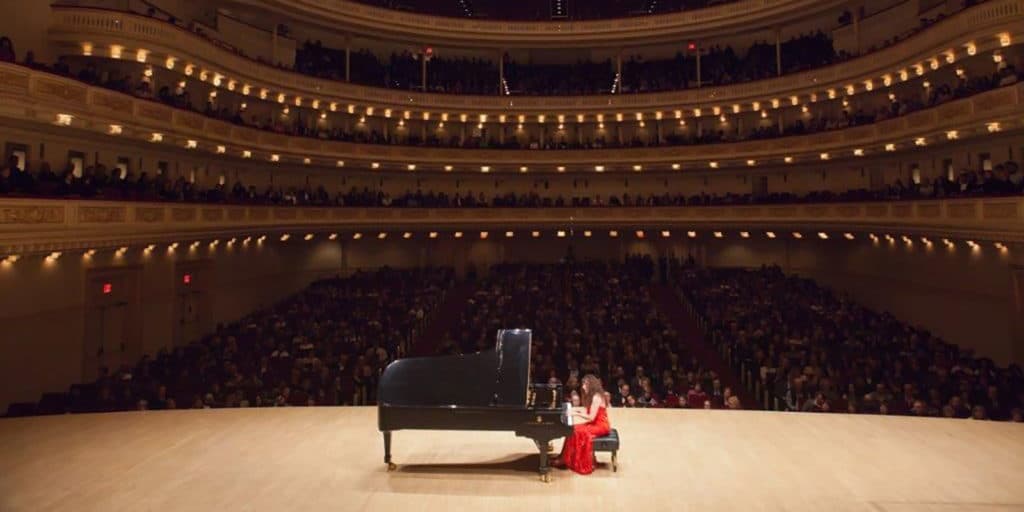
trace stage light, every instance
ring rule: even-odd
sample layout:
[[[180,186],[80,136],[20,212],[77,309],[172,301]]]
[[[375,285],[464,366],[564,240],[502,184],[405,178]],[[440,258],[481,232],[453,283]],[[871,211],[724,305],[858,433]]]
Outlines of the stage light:
[[[361,239],[363,235],[362,234],[357,232],[353,234],[353,240],[359,240]]]
[[[713,231],[713,236],[718,239],[720,239],[724,237],[724,236],[723,232],[719,231],[715,231],[714,233]]]
[[[285,242],[289,240],[290,238],[290,234],[284,234],[280,237],[280,241],[283,242]]]
[[[767,238],[771,239],[775,239],[777,235],[773,232],[771,231],[767,231],[766,234]]]
[[[403,235],[403,239],[405,239],[407,240],[412,238],[412,233],[410,232],[404,232]]]
[[[664,238],[669,238],[671,235],[670,231],[666,230],[662,230],[664,231],[661,231],[661,236]]]
[[[533,231],[532,230],[531,235],[533,238],[539,238],[540,236],[540,232],[538,231]]]
[[[514,232],[512,231],[506,231],[505,234],[506,238],[513,238],[514,236]]]
[[[793,232],[792,234],[795,239],[802,239],[803,237],[803,235],[799,232]]]
[[[746,239],[750,237],[750,233],[746,231],[741,231],[740,234],[741,238],[742,238]]]
[[[636,229],[635,234],[638,239],[643,239],[645,236],[645,234],[643,230],[637,230]]]
[[[428,233],[428,238],[431,239],[436,239],[438,236],[438,232],[433,232],[433,231]]]
[[[380,232],[377,237],[379,240],[383,240],[386,239],[388,234],[385,232]]]
[[[612,230],[610,231],[609,232],[609,237],[613,238],[617,238],[619,235],[618,231]]]
[[[460,239],[463,237],[463,233],[460,231],[456,231],[454,234],[454,238],[459,239]]]
[[[844,233],[844,237],[848,240],[854,240],[855,238],[853,234],[851,233]]]
[[[829,239],[829,235],[827,233],[823,232],[819,232],[818,235],[819,238],[823,240],[827,240]]]
[[[304,238],[305,241],[309,241],[313,239],[314,238],[314,234],[310,233],[308,234],[306,234]]]

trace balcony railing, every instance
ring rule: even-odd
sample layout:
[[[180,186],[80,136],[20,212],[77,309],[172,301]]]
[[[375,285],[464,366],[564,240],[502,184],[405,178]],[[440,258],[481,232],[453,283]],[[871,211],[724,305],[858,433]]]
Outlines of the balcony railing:
[[[280,163],[302,163],[308,158],[311,164],[333,167],[338,160],[366,166],[371,162],[380,162],[382,170],[405,169],[405,164],[416,163],[421,170],[437,170],[449,165],[476,171],[482,166],[493,167],[493,171],[518,171],[521,165],[537,171],[552,171],[563,165],[579,171],[594,165],[623,166],[650,164],[649,170],[709,170],[709,162],[716,162],[715,168],[746,167],[746,160],[756,160],[761,165],[818,161],[828,154],[828,159],[851,158],[856,148],[869,155],[895,148],[913,147],[919,137],[937,144],[946,141],[948,131],[956,130],[959,141],[994,130],[1011,131],[1024,123],[1020,115],[1024,107],[1024,82],[1004,87],[900,117],[868,125],[808,135],[732,143],[616,149],[564,150],[549,151],[429,148],[406,146],[350,143],[286,135],[236,125],[151,101],[84,84],[78,81],[9,64],[0,64],[0,93],[24,108],[0,110],[0,115],[24,122],[54,124],[60,114],[70,115],[70,127],[108,135],[111,123],[121,127],[119,136],[129,140],[150,141],[154,132],[162,135],[161,143],[185,147],[186,141],[194,140],[198,150],[212,153],[222,145],[227,156],[239,157],[250,150],[251,156],[265,161],[278,154]]]
[[[372,106],[381,111],[387,108],[416,110],[518,115],[594,113],[621,110],[673,111],[732,104],[769,103],[774,99],[794,96],[826,98],[828,89],[843,91],[851,86],[861,92],[866,81],[881,83],[883,75],[898,76],[899,72],[920,65],[929,68],[928,62],[934,59],[940,67],[950,65],[946,57],[952,54],[955,62],[972,53],[989,51],[1001,47],[1004,41],[1019,41],[1024,35],[1024,0],[991,0],[950,17],[906,40],[882,50],[832,66],[770,79],[735,85],[646,94],[551,97],[476,96],[422,93],[363,86],[312,77],[266,65],[215,45],[208,40],[171,24],[143,16],[107,10],[55,6],[50,37],[77,53],[81,52],[83,43],[90,42],[93,54],[106,56],[110,45],[120,45],[130,57],[139,49],[147,49],[150,61],[160,65],[170,56],[177,60],[179,70],[189,63],[243,84],[249,84],[256,90],[266,87],[272,98],[284,93],[289,99],[299,97],[325,104]]]
[[[410,238],[424,241],[427,231],[441,232],[440,236],[451,238],[455,230],[494,230],[495,239],[506,230],[519,230],[519,236],[524,238],[539,230],[538,236],[556,239],[558,230],[574,229],[577,237],[584,229],[602,229],[599,236],[609,236],[609,230],[618,230],[621,237],[635,236],[635,229],[649,229],[651,238],[657,238],[660,230],[675,229],[674,237],[687,237],[686,230],[696,230],[695,235],[708,240],[714,230],[728,231],[727,237],[736,239],[738,230],[753,231],[762,238],[766,231],[777,231],[777,237],[792,239],[794,231],[802,231],[805,239],[817,239],[816,232],[828,232],[835,239],[850,231],[863,239],[868,233],[934,237],[936,244],[943,237],[979,242],[1024,243],[1024,197],[916,201],[774,205],[668,207],[466,208],[402,208],[294,207],[0,198],[0,257],[68,250],[192,242],[198,240],[272,236],[288,233],[297,238],[307,233],[340,233],[343,239],[352,240],[354,232],[366,233],[365,242],[375,240],[380,232],[391,233],[391,239],[401,238],[405,231],[416,234]],[[466,238],[475,239],[473,231]]]

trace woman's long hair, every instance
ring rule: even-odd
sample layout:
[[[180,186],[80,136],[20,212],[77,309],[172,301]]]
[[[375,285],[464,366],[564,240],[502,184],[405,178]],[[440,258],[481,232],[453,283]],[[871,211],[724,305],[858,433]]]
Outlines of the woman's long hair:
[[[581,382],[582,399],[581,406],[589,408],[592,402],[594,395],[600,395],[604,400],[604,390],[600,379],[593,374],[586,374],[583,378]],[[586,384],[588,389],[584,390],[582,384]]]

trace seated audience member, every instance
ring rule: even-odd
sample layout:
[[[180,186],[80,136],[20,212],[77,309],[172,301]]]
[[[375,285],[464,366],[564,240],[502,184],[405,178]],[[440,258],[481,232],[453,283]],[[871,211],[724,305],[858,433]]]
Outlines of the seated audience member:
[[[14,63],[17,59],[13,44],[10,38],[6,37],[0,37],[0,62]]]

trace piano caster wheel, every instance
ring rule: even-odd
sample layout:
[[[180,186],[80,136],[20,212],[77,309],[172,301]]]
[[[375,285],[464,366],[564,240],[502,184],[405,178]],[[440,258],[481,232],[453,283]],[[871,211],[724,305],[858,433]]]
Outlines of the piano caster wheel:
[[[546,444],[546,451],[549,453],[553,453],[553,444],[549,442],[549,443]]]
[[[389,462],[387,464],[387,471],[392,472],[390,471],[394,471],[397,469],[397,465],[393,463]]]
[[[544,473],[546,474],[542,474],[540,478],[542,482],[546,483],[550,483],[550,474],[548,473]]]

